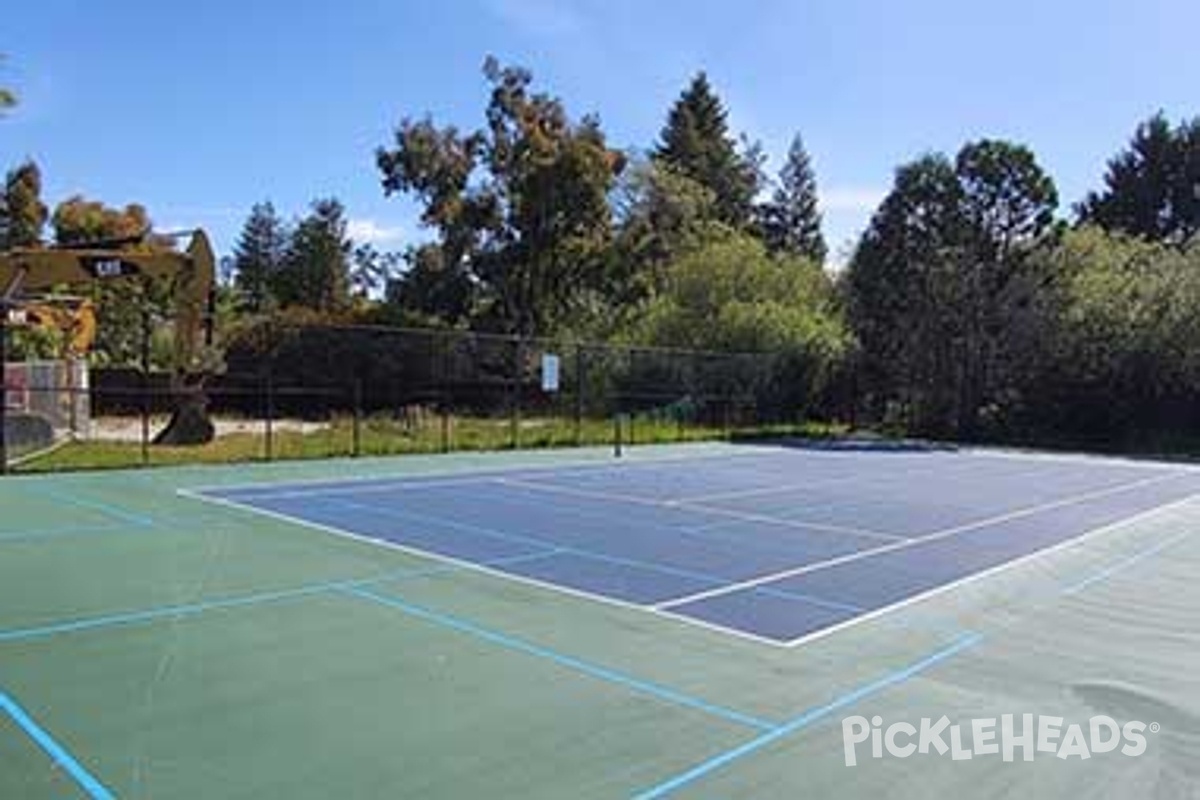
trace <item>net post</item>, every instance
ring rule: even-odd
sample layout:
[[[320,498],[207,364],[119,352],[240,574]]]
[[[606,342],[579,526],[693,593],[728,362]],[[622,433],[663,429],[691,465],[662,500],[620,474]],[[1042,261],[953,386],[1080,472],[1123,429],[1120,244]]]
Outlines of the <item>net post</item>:
[[[622,429],[622,413],[616,412],[613,418],[613,432],[614,454],[615,458],[621,458],[623,454]]]

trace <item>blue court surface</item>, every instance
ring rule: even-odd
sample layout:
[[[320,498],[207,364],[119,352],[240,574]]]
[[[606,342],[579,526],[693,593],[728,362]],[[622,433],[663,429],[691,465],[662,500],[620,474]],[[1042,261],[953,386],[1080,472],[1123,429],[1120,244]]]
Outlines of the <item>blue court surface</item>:
[[[551,589],[618,603],[776,645],[795,645],[945,589],[1086,534],[1200,492],[1200,472],[1189,467],[1087,458],[910,448],[764,446],[750,453],[483,472],[437,477],[368,479],[200,490],[195,494],[208,500],[452,561]]]

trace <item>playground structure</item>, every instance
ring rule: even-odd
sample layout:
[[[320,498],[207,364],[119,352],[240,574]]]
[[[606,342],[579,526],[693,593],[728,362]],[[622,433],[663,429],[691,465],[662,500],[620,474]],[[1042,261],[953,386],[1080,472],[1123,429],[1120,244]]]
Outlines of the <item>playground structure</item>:
[[[213,439],[213,427],[207,415],[204,391],[205,372],[201,360],[201,347],[212,342],[211,314],[215,276],[215,258],[207,235],[201,230],[193,230],[186,251],[162,249],[144,236],[69,247],[16,248],[0,254],[0,374],[5,376],[4,402],[0,402],[0,470],[7,462],[7,434],[11,426],[5,423],[12,389],[6,364],[8,326],[19,325],[56,329],[63,334],[63,356],[66,362],[81,361],[95,340],[95,309],[89,301],[46,300],[41,294],[65,287],[81,287],[116,281],[163,279],[170,281],[175,302],[172,394],[176,402],[169,425],[154,439],[157,444],[202,444]],[[67,383],[72,395],[86,394],[86,371],[67,367]]]

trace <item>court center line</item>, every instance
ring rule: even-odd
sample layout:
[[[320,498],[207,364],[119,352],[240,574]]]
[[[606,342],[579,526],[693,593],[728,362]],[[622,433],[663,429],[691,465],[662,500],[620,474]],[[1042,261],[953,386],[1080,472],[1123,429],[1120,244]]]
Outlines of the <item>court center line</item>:
[[[76,784],[94,800],[115,800],[115,795],[84,767],[44,729],[14,700],[4,692],[0,690],[0,710],[6,713],[20,729],[62,769],[73,779]]]
[[[743,744],[709,759],[674,777],[636,794],[633,800],[656,800],[674,793],[682,788],[807,727],[837,711],[851,706],[861,700],[884,689],[903,683],[920,673],[978,644],[983,638],[980,633],[970,632],[964,634],[952,643],[915,662],[838,697],[824,705],[813,708],[759,736]]]
[[[663,685],[638,678],[477,624],[462,618],[434,610],[392,595],[381,594],[364,588],[346,588],[341,593],[388,607],[437,626],[453,630],[504,648],[542,659],[607,682],[619,685],[673,704],[686,707],[745,726],[766,731],[775,730],[776,723],[708,702]]]
[[[777,648],[789,647],[787,642],[759,635],[747,630],[726,626],[667,612],[659,612],[646,605],[624,600],[616,596],[586,590],[505,570],[479,562],[444,554],[415,545],[379,538],[321,522],[223,498],[201,494],[185,489],[176,489],[178,495],[198,502],[210,504],[240,513],[258,515],[276,522],[300,527],[342,540],[377,548],[392,550],[445,563],[463,570],[534,588],[541,591],[600,604],[627,612],[648,613],[652,616],[757,644]]]
[[[495,482],[505,485],[518,486],[542,492],[587,498],[614,503],[629,503],[660,508],[690,510],[734,519],[809,530],[815,530],[873,538],[892,542],[908,541],[907,537],[868,529],[820,523],[810,523],[703,505],[694,501],[686,502],[648,498],[628,494],[589,490],[511,478],[495,478]]]
[[[679,527],[648,522],[639,526],[686,538],[695,538],[710,545],[716,543],[740,545],[758,550],[765,550],[784,555],[796,556],[794,549],[751,541],[746,541],[741,537],[708,533],[707,526],[691,527]],[[801,593],[790,592],[783,590],[761,588],[756,591],[764,595],[805,602],[838,610],[863,612],[868,609],[851,604],[828,600]],[[593,519],[611,522],[613,515],[592,511],[583,510],[570,505],[558,506],[551,510],[586,519]],[[489,502],[507,503],[520,509],[529,508],[526,502],[502,496],[489,498]],[[698,576],[721,582],[727,582],[731,579],[696,573]]]
[[[658,610],[667,610],[692,603],[756,587],[777,581],[892,552],[990,526],[1140,488],[1150,485],[1184,477],[1187,473],[1170,473],[1117,486],[1072,496],[1016,510],[992,517],[938,531],[918,537],[863,550],[744,581],[717,589],[703,591],[665,601],[653,607]]]
[[[369,513],[374,513],[403,520],[407,519],[432,525],[436,525],[523,544],[533,544],[554,548],[559,554],[568,555],[666,574],[707,583],[722,585],[730,583],[730,578],[697,571],[683,569],[644,560],[619,557],[562,544],[550,539],[510,533],[486,527],[423,513],[384,508],[341,500],[332,502]],[[867,610],[861,607],[779,589],[765,589],[761,592],[766,595],[846,611],[862,612]]]
[[[729,578],[702,573],[647,561],[616,556],[563,544],[550,539],[514,533],[434,515],[357,503],[340,499],[328,502],[370,514],[375,514],[396,519],[445,527],[513,543],[554,548],[563,554],[574,555],[616,565],[647,570],[706,583],[722,584],[728,582]]]

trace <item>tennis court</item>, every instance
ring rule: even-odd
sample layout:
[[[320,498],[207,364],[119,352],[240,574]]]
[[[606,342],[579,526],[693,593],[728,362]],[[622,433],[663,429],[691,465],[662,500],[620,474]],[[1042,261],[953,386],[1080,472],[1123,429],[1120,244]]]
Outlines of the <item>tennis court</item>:
[[[1197,730],[1192,571],[1200,557],[1192,535],[1200,518],[1200,471],[1189,466],[1076,456],[877,445],[708,445],[633,448],[618,460],[604,450],[486,454],[13,478],[0,489],[0,797],[586,797],[591,798],[996,795],[1051,781],[1066,787],[1119,787],[1149,771],[1186,778]],[[881,760],[845,767],[839,720],[850,713],[900,718],[1025,713],[1092,715],[1098,708],[1118,718],[1154,716],[1164,731],[1143,762],[1021,763]]]

